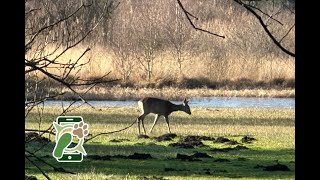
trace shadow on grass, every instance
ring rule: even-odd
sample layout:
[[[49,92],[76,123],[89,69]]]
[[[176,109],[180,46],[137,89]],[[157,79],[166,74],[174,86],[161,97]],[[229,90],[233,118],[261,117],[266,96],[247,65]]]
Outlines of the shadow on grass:
[[[206,147],[190,149],[177,148],[151,143],[142,143],[130,145],[106,145],[89,143],[84,145],[88,154],[81,163],[58,163],[52,156],[52,151],[54,144],[50,143],[47,147],[37,154],[48,162],[54,165],[76,173],[90,173],[94,169],[94,173],[99,173],[125,176],[129,173],[138,176],[162,176],[164,177],[173,176],[188,177],[186,176],[217,177],[240,178],[265,178],[269,179],[282,178],[294,179],[295,168],[294,165],[294,149],[279,149],[275,150],[255,149],[250,149],[237,150],[226,152],[212,152],[210,147]],[[177,159],[177,154],[193,155],[196,152],[207,153],[211,158],[199,158],[195,161],[189,161]],[[282,164],[288,167],[291,171],[263,171],[263,166],[275,165],[277,160]],[[144,160],[132,159],[124,157],[135,153],[150,154],[152,157]],[[39,173],[37,169],[31,165],[27,160],[25,166],[29,173]],[[47,172],[53,172],[52,168],[43,165],[43,170]],[[100,157],[107,156],[111,158],[99,159],[93,159],[92,156]],[[38,144],[29,144],[29,148],[34,148]],[[65,175],[70,177],[70,174]]]
[[[272,119],[268,118],[252,118],[248,117],[244,118],[226,118],[204,117],[187,117],[185,118],[177,116],[171,116],[169,121],[175,124],[194,125],[195,120],[198,125],[249,125],[256,126],[254,125],[271,126],[295,126],[295,120],[290,118],[276,118]],[[98,115],[93,113],[91,114],[80,114],[74,113],[75,116],[79,115],[83,117],[88,123],[93,124],[97,123],[100,124],[114,124],[118,125],[122,123],[125,124],[130,124],[135,121],[138,115],[123,114],[110,114]],[[144,120],[145,124],[151,124],[154,120],[154,115],[149,115]],[[165,122],[162,116],[158,121]],[[27,122],[32,122],[31,120]]]
[[[294,119],[286,118],[277,118],[273,119],[267,118],[231,118],[214,118],[210,117],[206,118],[202,117],[194,117],[194,121],[192,117],[185,118],[174,116],[172,116],[170,122],[182,124],[187,125],[194,125],[195,119],[197,123],[197,125],[258,125],[271,126],[269,125],[276,126],[293,126],[295,125],[295,121]],[[88,122],[95,123],[95,122],[100,123],[114,124],[125,123],[130,123],[130,124],[138,117],[136,116],[130,115],[112,114],[108,114],[101,117],[97,118],[99,119],[94,119],[90,118],[93,116],[83,116],[84,118],[88,120]],[[149,115],[144,120],[145,124],[151,123],[155,120],[153,115]],[[164,119],[162,117],[158,120],[164,122]]]
[[[244,117],[239,118],[238,116],[225,118],[226,117],[200,117],[196,115],[182,117],[178,114],[174,114],[170,116],[170,120],[173,124],[194,125],[196,120],[197,125],[248,125],[253,126],[257,125],[262,126],[295,126],[295,118],[273,117],[275,118],[268,117],[252,118],[250,113]],[[91,124],[99,123],[100,124],[108,124],[113,125],[126,124],[130,124],[135,121],[139,114],[139,112],[121,113],[112,113],[90,112],[84,112],[80,113],[74,113],[73,115],[77,116],[78,115],[84,117],[85,121]],[[46,118],[43,118],[45,123],[45,120],[49,120],[50,124],[57,117],[49,113],[45,113],[42,115]],[[37,113],[30,113],[30,115],[26,121],[29,122],[37,122]],[[154,120],[154,116],[150,114],[144,120],[145,124],[151,124]],[[162,116],[158,122],[165,122]],[[268,111],[265,112],[268,113]]]

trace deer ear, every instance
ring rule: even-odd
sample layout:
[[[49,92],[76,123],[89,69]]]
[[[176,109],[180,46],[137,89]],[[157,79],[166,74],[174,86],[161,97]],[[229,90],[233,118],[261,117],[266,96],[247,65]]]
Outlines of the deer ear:
[[[188,104],[189,101],[185,98],[184,101],[185,104]]]

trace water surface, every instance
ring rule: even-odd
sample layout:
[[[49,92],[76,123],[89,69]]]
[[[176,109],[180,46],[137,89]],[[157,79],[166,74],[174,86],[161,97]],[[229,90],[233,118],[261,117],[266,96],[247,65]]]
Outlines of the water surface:
[[[250,107],[262,107],[283,108],[295,108],[295,98],[268,98],[246,97],[191,97],[190,100],[189,105],[193,107]],[[128,106],[132,107],[137,106],[137,100],[133,101],[131,100],[127,101],[109,100],[104,101],[88,101],[91,105],[96,106]],[[65,105],[69,105],[72,101],[49,100],[45,102],[45,105],[54,105],[52,104],[61,105],[62,103]],[[183,103],[180,101],[171,101],[177,104]],[[82,103],[81,101],[75,103],[78,105]]]

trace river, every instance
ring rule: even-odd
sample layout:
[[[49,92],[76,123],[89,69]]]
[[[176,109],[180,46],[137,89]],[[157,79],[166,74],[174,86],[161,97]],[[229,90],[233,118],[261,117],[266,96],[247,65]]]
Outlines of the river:
[[[247,97],[191,97],[188,104],[192,107],[249,107],[264,107],[269,108],[267,107],[274,108],[295,108],[295,98],[267,98]],[[91,105],[96,106],[130,106],[132,107],[137,106],[137,101],[128,100],[128,101],[107,100],[103,101],[88,101]],[[45,105],[52,105],[56,104],[58,105],[62,103],[65,105],[69,105],[72,101],[65,101],[51,100],[45,101]],[[180,101],[172,101],[173,103],[178,104],[183,103]],[[83,103],[80,101],[75,103],[78,104]]]

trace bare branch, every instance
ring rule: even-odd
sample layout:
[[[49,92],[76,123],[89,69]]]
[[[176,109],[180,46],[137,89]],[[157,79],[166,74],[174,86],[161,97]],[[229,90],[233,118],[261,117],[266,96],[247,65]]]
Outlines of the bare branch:
[[[108,7],[107,4],[108,3],[106,3],[103,9],[104,14],[103,12],[98,19],[97,23],[89,30],[88,30],[84,36],[79,39],[81,40],[79,40],[75,43],[73,45],[67,46],[67,48],[63,50],[60,54],[55,57],[54,60],[58,59],[61,55],[62,55],[68,50],[76,46],[81,42],[96,28],[103,18],[106,13],[107,13],[106,8],[111,6],[110,4],[112,4],[111,2],[109,5]]]
[[[41,8],[37,8],[33,9],[28,10],[30,11],[25,12],[25,16],[26,15],[32,12],[37,10],[41,10]]]
[[[81,101],[88,104],[89,105],[93,108],[94,108],[91,104],[86,101],[79,93],[75,91],[72,87],[74,84],[66,82],[66,81],[58,76],[48,72],[44,70],[44,69],[37,66],[33,63],[27,62],[25,62],[26,65],[31,67],[37,70],[38,70],[49,77],[50,78],[62,84],[69,89],[75,94],[76,94]],[[91,83],[86,83],[89,84]],[[95,83],[97,83],[96,81]]]
[[[284,36],[280,39],[279,43],[281,43],[284,38],[288,35],[295,25],[296,24],[293,24]]]
[[[58,96],[64,95],[65,93],[63,92],[55,95],[49,96],[47,96],[40,100],[33,101],[29,101],[25,102],[25,109],[26,109],[30,106],[34,106],[44,102],[45,101],[49,99],[52,99]]]
[[[193,15],[185,9],[180,0],[177,0],[178,3],[181,8],[186,16],[189,22],[192,26],[194,29],[202,31],[210,34],[213,35],[217,36],[221,38],[225,38],[226,37],[215,33],[213,33],[207,30],[205,30],[201,28],[196,27],[192,21],[189,16],[193,17],[198,20],[198,18]]]
[[[292,52],[287,49],[281,45],[282,44],[278,42],[269,30],[266,25],[263,21],[261,17],[251,8],[246,4],[244,3],[240,0],[233,0],[237,3],[242,6],[254,15],[259,21],[259,22],[268,35],[276,45],[277,46],[284,52],[289,55],[293,57],[295,57],[295,53]]]
[[[75,67],[78,63],[79,61],[87,52],[91,50],[90,48],[87,48],[80,56],[74,63],[72,63],[70,68],[69,69],[69,70],[65,76],[66,77],[62,80],[66,80],[64,79],[67,78],[71,72]]]
[[[282,24],[279,20],[273,18],[273,15],[270,15],[262,11],[261,9],[251,5],[247,4],[246,5],[248,6],[259,11],[260,12],[264,15],[265,15],[270,19],[274,20],[275,21],[281,25],[283,26],[283,22]],[[276,13],[274,14],[276,14],[281,10],[279,9],[280,10]]]
[[[84,32],[76,33],[68,28],[73,25],[68,20],[77,16],[81,9],[91,6],[93,2],[87,6],[83,4],[70,14],[46,26],[40,28],[31,33],[27,32],[25,47],[25,54],[27,55],[28,50],[32,49],[35,51],[30,54],[31,59],[28,57],[25,58],[25,73],[33,77],[32,71],[37,78],[39,72],[46,76],[45,77],[58,82],[61,86],[69,89],[78,98],[72,102],[69,106],[65,108],[63,107],[61,115],[63,115],[70,111],[74,110],[85,104],[90,106],[95,109],[96,108],[82,97],[95,86],[102,83],[106,83],[118,80],[117,79],[105,80],[104,79],[110,72],[107,73],[101,77],[90,80],[88,79],[81,79],[77,76],[82,67],[89,63],[90,59],[83,63],[79,62],[90,49],[89,47],[75,60],[70,60],[65,63],[61,63],[59,58],[68,51],[84,41],[88,36],[100,23],[106,14],[112,12],[114,7],[119,5],[114,6],[113,1],[107,1],[104,5],[102,11],[97,18],[98,20],[93,23],[89,29]],[[59,94],[43,97],[43,94],[47,92],[43,89],[39,91],[37,82],[34,89],[34,96],[32,101],[26,101],[25,104],[26,117],[34,108],[39,106],[39,104],[43,103],[47,100],[64,94],[64,92]],[[67,28],[62,34],[61,40],[56,40],[55,35],[53,40],[48,40],[50,32],[54,32],[53,27],[63,23],[65,21]],[[46,133],[55,135],[54,129],[52,124],[45,130],[41,130],[40,127],[42,116],[41,108],[37,115],[40,117],[39,130],[31,129],[26,129],[24,131],[39,132],[39,137]],[[46,164],[54,168],[55,171],[71,173],[60,168],[57,168],[39,159],[33,154],[45,147],[48,143],[35,150],[33,149],[34,153],[28,152],[33,155],[26,157],[31,163],[32,159],[29,157],[34,157]],[[80,93],[73,89],[74,86],[90,86],[84,93]],[[57,69],[62,69],[62,75],[57,75],[49,71],[50,68]],[[52,52],[48,46],[51,42],[55,47]],[[30,21],[31,27],[25,29],[29,31],[33,31],[33,23]],[[80,100],[83,102],[80,106],[72,107]],[[27,14],[36,11],[35,10],[28,11],[25,16],[28,17]],[[46,36],[43,40],[39,39],[42,35]],[[53,59],[48,57],[57,54]],[[73,74],[75,78],[68,78]],[[39,170],[45,174],[38,165]],[[62,48],[62,44],[67,44]],[[47,48],[51,52],[46,52]],[[29,88],[33,89],[32,84]],[[40,92],[40,96],[36,94]]]
[[[144,68],[147,72],[149,70],[145,64],[140,60],[140,57],[137,57],[137,59]]]
[[[83,83],[71,84],[71,86],[83,86],[86,85],[84,86],[90,85],[94,85],[104,83],[108,83],[118,81],[121,79],[113,79],[111,80],[100,80],[102,81],[93,80],[90,82]]]
[[[56,135],[55,133],[48,130],[41,130],[29,129],[25,129],[25,131],[34,132],[42,132],[51,134]]]
[[[27,150],[24,151],[28,153],[29,153],[31,157],[33,157],[37,159],[39,161],[40,161],[45,164],[53,168],[54,171],[66,173],[72,174],[76,174],[73,172],[64,170],[63,168],[58,168],[49,163],[38,157],[33,153]],[[26,157],[28,157],[27,155]]]
[[[29,161],[41,172],[43,176],[45,176],[47,180],[51,180],[49,176],[34,162],[27,156],[24,157]]]
[[[72,17],[73,16],[83,8],[86,6],[83,4],[78,8],[77,8],[74,12],[67,16],[47,26],[42,27],[40,30],[38,30],[26,44],[25,47],[29,47],[30,45],[41,32],[60,23]]]

